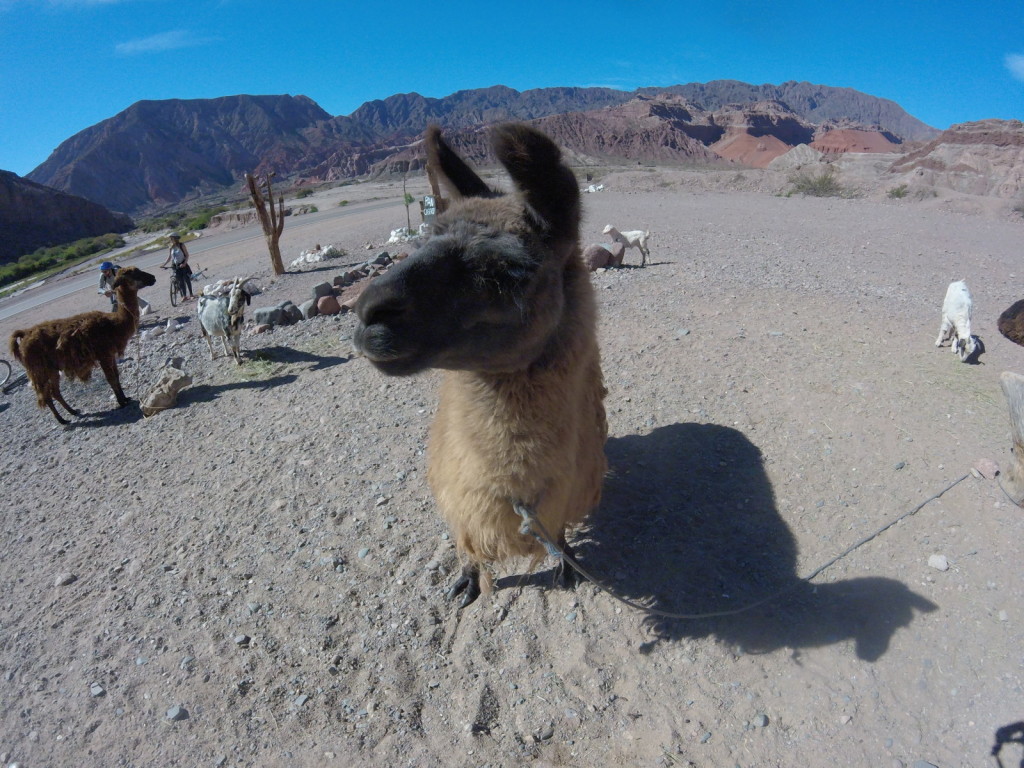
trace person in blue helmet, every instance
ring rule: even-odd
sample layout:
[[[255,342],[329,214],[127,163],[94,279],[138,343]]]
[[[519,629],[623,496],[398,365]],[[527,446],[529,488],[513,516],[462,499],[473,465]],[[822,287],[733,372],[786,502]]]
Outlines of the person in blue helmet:
[[[101,277],[99,283],[99,292],[107,296],[111,303],[111,311],[116,312],[118,308],[118,303],[116,293],[114,292],[113,285],[120,267],[108,261],[103,261],[100,266]],[[138,297],[140,312],[140,316],[148,313],[150,309],[150,304],[140,297]]]

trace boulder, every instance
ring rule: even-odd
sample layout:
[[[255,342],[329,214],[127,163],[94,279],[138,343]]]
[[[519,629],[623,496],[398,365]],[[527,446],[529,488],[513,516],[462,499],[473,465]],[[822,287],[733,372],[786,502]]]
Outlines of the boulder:
[[[284,301],[279,306],[282,312],[282,324],[290,325],[301,321],[303,317],[301,310],[291,301]]]
[[[317,302],[317,312],[321,315],[333,315],[341,312],[341,307],[337,298],[333,294],[321,297]]]
[[[299,305],[299,308],[302,313],[303,319],[310,319],[318,314],[318,310],[317,306],[319,298],[313,298]]]
[[[281,308],[279,307],[266,307],[254,309],[252,313],[253,322],[257,325],[266,325],[270,326],[286,324],[284,321],[284,314]]]
[[[317,300],[325,296],[333,295],[333,285],[327,282],[323,282],[313,286],[313,298]]]
[[[338,301],[342,312],[348,311],[353,309],[357,300],[361,294],[370,283],[370,280],[365,280],[357,283],[345,289],[338,298]]]
[[[144,416],[149,417],[159,412],[172,407],[176,404],[178,394],[180,390],[192,384],[193,379],[182,371],[183,359],[179,357],[170,360],[164,370],[161,379],[140,405]]]
[[[583,252],[583,260],[589,270],[593,271],[607,266],[611,260],[611,254],[603,245],[591,244],[586,247]]]
[[[260,324],[256,325],[252,328],[251,335],[255,335],[268,332],[272,330],[273,326],[269,324]]]

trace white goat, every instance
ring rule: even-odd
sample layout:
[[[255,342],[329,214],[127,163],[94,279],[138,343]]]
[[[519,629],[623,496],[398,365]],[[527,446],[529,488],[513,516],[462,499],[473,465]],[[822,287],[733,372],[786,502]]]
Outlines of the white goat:
[[[635,247],[642,253],[642,259],[641,266],[644,266],[649,255],[647,244],[650,235],[649,231],[636,230],[632,231],[621,232],[611,225],[606,225],[603,230],[603,234],[611,236],[614,241],[621,243],[627,248]]]
[[[971,333],[972,297],[964,280],[952,282],[948,287],[943,303],[941,324],[935,346],[940,347],[947,338],[951,338],[951,350],[960,356],[961,361],[966,361],[976,352],[977,342]]]
[[[240,344],[240,337],[244,319],[245,304],[251,304],[251,294],[242,288],[246,281],[240,278],[236,278],[226,286],[227,292],[213,295],[204,292],[198,299],[198,314],[201,330],[208,343],[211,353],[211,359],[216,359],[211,336],[221,336],[226,354],[232,354],[237,364],[241,365]]]

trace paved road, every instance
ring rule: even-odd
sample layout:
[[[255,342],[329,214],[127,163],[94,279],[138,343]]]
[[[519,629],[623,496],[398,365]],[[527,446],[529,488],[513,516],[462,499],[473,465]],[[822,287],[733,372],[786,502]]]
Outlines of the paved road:
[[[86,289],[97,291],[98,275],[91,271],[87,274],[69,278],[61,277],[52,278],[41,286],[0,300],[0,321]],[[328,210],[305,214],[289,221],[288,228],[293,230],[335,218],[392,207],[405,207],[401,200],[386,200],[353,204]],[[263,240],[262,230],[256,225],[202,237],[187,244],[192,257],[234,244],[251,240]],[[162,249],[156,252],[142,255],[133,259],[133,264],[144,269],[159,266],[166,257],[166,251]]]

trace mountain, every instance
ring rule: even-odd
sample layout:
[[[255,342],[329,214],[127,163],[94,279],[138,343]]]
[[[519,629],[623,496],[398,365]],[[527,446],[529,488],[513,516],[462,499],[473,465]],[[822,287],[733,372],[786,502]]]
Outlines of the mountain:
[[[417,167],[399,160],[416,155],[412,148],[430,122],[470,138],[479,127],[506,120],[536,121],[571,151],[588,156],[655,162],[701,162],[719,157],[706,148],[725,137],[735,144],[739,134],[765,139],[754,145],[781,149],[768,136],[787,146],[810,140],[819,126],[830,121],[850,128],[880,131],[895,139],[929,139],[937,133],[891,102],[847,89],[801,83],[754,86],[733,80],[624,91],[607,88],[548,88],[519,91],[503,86],[460,91],[439,99],[408,93],[364,103],[350,115],[333,117],[305,96],[231,96],[217,99],[142,101],[64,141],[28,178],[118,209],[140,214],[235,186],[236,191],[245,172],[273,171],[283,176],[323,181],[357,177],[383,167]],[[747,154],[722,152],[727,159],[742,160]]]
[[[236,183],[246,173],[266,167],[287,168],[304,163],[311,141],[301,132],[317,122],[331,120],[331,116],[305,96],[240,96],[195,100],[140,101],[114,117],[97,124],[64,141],[45,162],[27,175],[30,180],[91,199],[118,210],[137,211],[148,207],[172,204],[199,193],[210,192]]]
[[[35,183],[10,172],[0,170],[0,263],[12,261],[41,247],[53,246],[83,238],[97,236],[113,232],[125,232],[134,226],[131,218],[123,214],[115,213],[92,201]]]
[[[996,120],[992,119],[954,125],[921,148],[897,160],[889,170],[894,174],[904,174],[908,183],[920,183],[952,189],[963,193],[1008,198],[1019,198],[1024,192],[1024,123],[1018,120]]]

